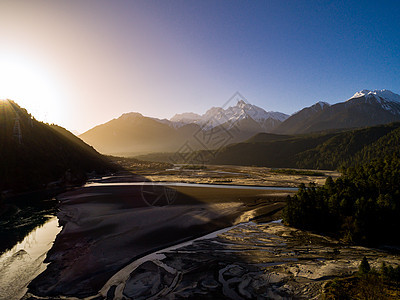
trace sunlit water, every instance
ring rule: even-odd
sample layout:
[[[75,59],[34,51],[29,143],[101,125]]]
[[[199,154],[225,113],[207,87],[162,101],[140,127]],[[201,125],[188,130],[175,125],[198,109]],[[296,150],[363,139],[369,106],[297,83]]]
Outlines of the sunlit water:
[[[10,250],[0,256],[0,299],[19,299],[24,296],[27,290],[27,285],[37,276],[46,269],[47,264],[43,263],[47,253],[51,248],[57,234],[61,231],[61,227],[58,227],[58,219],[54,217],[42,225],[38,227],[26,236],[24,240],[16,245]]]
[[[0,256],[0,299],[6,299],[11,300],[16,299],[20,299],[26,294],[28,284],[36,277],[46,269],[47,264],[43,263],[47,253],[51,248],[57,235],[62,230],[58,225],[58,217],[53,217],[48,221],[35,229],[26,236],[24,240],[16,245],[10,250]],[[92,182],[85,186],[110,186],[133,185],[160,185],[169,186],[206,187],[236,189],[280,190],[297,190],[297,188],[267,187],[255,186],[220,185],[212,184],[195,184],[191,183],[159,182],[102,183]]]
[[[200,187],[228,189],[245,189],[266,190],[278,190],[293,191],[297,191],[299,188],[289,187],[279,187],[257,186],[235,185],[212,184],[196,183],[167,182],[92,182],[85,185],[85,187],[106,186],[165,186],[172,187],[176,186],[181,187]]]

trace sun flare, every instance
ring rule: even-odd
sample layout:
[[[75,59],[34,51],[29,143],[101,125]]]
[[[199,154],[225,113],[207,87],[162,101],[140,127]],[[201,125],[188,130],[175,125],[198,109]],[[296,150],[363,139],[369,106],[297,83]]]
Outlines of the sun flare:
[[[59,117],[62,112],[61,93],[56,81],[44,67],[37,63],[21,56],[5,54],[0,53],[0,99],[10,99],[15,101],[20,105],[25,108],[39,120],[43,121],[50,122]]]

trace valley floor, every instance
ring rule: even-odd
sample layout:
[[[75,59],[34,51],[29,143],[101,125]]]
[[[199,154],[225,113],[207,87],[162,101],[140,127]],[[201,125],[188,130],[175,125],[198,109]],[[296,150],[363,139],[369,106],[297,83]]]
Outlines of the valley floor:
[[[280,219],[287,195],[295,193],[291,187],[312,181],[322,185],[327,176],[339,176],[333,172],[316,174],[283,170],[283,174],[267,168],[225,166],[169,166],[167,170],[163,168],[135,170],[141,175],[122,174],[101,179],[88,184],[84,187],[59,196],[60,204],[59,221],[63,227],[46,259],[49,264],[46,271],[31,282],[26,299],[57,299],[61,296],[95,299],[224,299],[305,299],[318,298],[329,280],[338,277],[345,277],[355,272],[363,256],[367,256],[371,265],[377,267],[383,262],[393,266],[400,265],[399,257],[382,251],[359,247],[352,247],[322,236],[288,227],[278,222],[270,222]],[[211,185],[180,185],[173,182],[207,183]],[[269,186],[282,187],[277,189],[258,186]],[[214,186],[210,184],[221,184],[224,188]],[[153,181],[164,181],[164,185]]]
[[[214,234],[153,253],[133,262],[112,277],[102,289],[100,295],[118,299],[125,297],[131,299],[297,299],[318,299],[324,291],[325,284],[333,278],[345,278],[357,271],[362,258],[366,256],[373,267],[377,268],[384,262],[389,265],[395,265],[399,263],[398,257],[375,250],[361,247],[350,247],[328,238],[291,228],[276,222],[260,224],[248,222]]]
[[[107,183],[96,183],[59,196],[60,204],[59,220],[63,228],[47,256],[48,268],[30,284],[31,291],[36,295],[53,297],[58,295],[86,297],[97,293],[109,278],[133,260],[150,252],[194,238],[206,233],[256,218],[260,219],[271,220],[273,215],[280,212],[285,202],[288,191],[253,188],[225,188],[189,186],[171,186],[133,185],[111,182],[113,178],[106,178]],[[174,198],[170,203],[163,202],[169,196]]]
[[[336,171],[320,170],[313,170],[275,169],[263,167],[247,166],[219,165],[173,165],[162,163],[135,161],[130,162],[129,159],[122,158],[119,162],[125,169],[139,175],[144,176],[152,181],[169,182],[205,183],[214,184],[248,185],[263,186],[290,187],[297,187],[302,183],[306,184],[313,182],[319,185],[323,185],[327,177],[330,176],[334,179],[340,176],[340,173]]]

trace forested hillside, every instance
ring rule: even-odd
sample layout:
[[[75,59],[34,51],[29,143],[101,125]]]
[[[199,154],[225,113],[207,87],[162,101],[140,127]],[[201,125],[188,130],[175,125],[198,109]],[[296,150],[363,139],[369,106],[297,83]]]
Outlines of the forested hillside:
[[[391,123],[391,124],[346,131],[300,135],[284,136],[264,134],[257,135],[244,143],[232,144],[221,150],[211,162],[215,164],[253,165],[271,167],[287,167],[294,168],[335,170],[345,166],[351,165],[361,161],[368,160],[390,153],[399,148],[399,132],[400,123]],[[381,147],[385,144],[385,148]]]
[[[342,166],[343,175],[334,181],[329,177],[323,187],[317,187],[311,183],[309,187],[302,185],[296,195],[288,198],[288,203],[284,212],[284,221],[288,224],[299,228],[326,233],[350,242],[371,245],[393,244],[400,245],[400,236],[393,231],[394,228],[400,228],[400,132],[399,122],[388,125],[368,128],[338,135],[317,148],[307,152],[307,158],[313,160],[313,156],[318,156],[318,161],[325,163],[330,162]]]
[[[348,162],[348,166],[356,165],[371,161],[377,158],[381,158],[390,159],[394,157],[400,158],[400,127],[388,133],[382,137],[372,144],[364,148],[355,155],[352,161]]]
[[[312,184],[308,187],[302,185],[296,195],[288,198],[288,202],[284,212],[284,221],[294,227],[326,233],[350,242],[372,245],[389,244],[400,245],[400,237],[394,229],[400,228],[400,158],[395,155],[388,155],[387,158],[376,159],[366,163],[344,169],[344,174],[335,181],[329,177],[323,187],[316,187]]]
[[[314,148],[298,154],[296,157],[296,164],[299,168],[322,169],[335,169],[355,163],[363,161],[365,155],[360,153],[361,152],[369,153],[372,158],[377,158],[378,153],[377,149],[380,144],[382,139],[386,139],[387,135],[390,135],[400,127],[400,123],[391,123],[393,124],[370,127],[363,129],[348,131],[336,135]],[[377,148],[373,152],[370,147]]]
[[[20,191],[43,188],[49,182],[62,179],[67,180],[83,180],[87,172],[95,171],[100,173],[115,169],[115,166],[91,147],[63,128],[55,125],[50,125],[37,121],[28,112],[13,101],[7,100],[0,102],[0,191],[11,189],[15,191]]]

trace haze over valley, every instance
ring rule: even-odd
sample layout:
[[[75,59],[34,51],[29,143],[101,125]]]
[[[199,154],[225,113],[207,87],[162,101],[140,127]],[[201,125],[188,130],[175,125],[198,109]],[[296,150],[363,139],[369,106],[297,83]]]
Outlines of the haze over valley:
[[[396,1],[208,1],[143,1],[85,1],[5,0],[0,4],[0,299],[17,300],[62,299],[67,300],[88,299],[400,299],[400,201],[400,7]]]
[[[260,133],[272,133],[271,140],[276,139],[277,135],[294,135],[359,128],[400,121],[400,96],[388,90],[363,90],[355,93],[352,97],[345,101],[331,104],[324,102],[318,102],[290,115],[278,112],[268,111],[244,101],[239,93],[224,107],[213,107],[202,115],[191,113],[183,113],[174,115],[171,119],[161,119],[145,116],[137,112],[127,113],[104,124],[99,125],[80,135],[82,139],[102,153],[107,154],[127,156],[134,156],[159,152],[169,152],[207,150],[216,150],[232,144],[246,141]],[[252,164],[258,164],[257,159],[253,159]],[[265,134],[264,143],[269,138]],[[187,149],[180,149],[186,145],[188,145]],[[272,166],[279,166],[280,162]],[[230,160],[224,160],[227,164]]]

